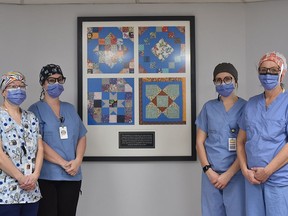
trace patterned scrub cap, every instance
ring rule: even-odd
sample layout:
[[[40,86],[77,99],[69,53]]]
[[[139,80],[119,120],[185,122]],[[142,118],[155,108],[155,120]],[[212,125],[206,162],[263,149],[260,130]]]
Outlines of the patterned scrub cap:
[[[268,61],[272,61],[276,63],[279,67],[281,70],[283,75],[285,75],[285,74],[287,70],[287,64],[286,59],[283,54],[279,53],[280,52],[272,51],[274,52],[269,52],[264,55],[260,60],[258,65],[258,69],[260,67],[263,62]]]
[[[39,81],[41,86],[43,85],[46,79],[50,76],[54,74],[59,74],[63,76],[64,78],[63,73],[59,65],[52,64],[48,64],[48,65],[42,67],[41,72],[40,70]]]
[[[8,85],[14,81],[22,81],[26,86],[26,83],[25,76],[21,73],[17,71],[10,71],[12,72],[8,72],[2,75],[1,80],[1,82],[0,87],[2,91],[4,91]]]

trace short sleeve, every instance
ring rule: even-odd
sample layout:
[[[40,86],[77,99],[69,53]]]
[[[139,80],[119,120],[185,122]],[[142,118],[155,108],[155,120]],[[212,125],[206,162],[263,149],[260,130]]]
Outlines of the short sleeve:
[[[39,110],[37,106],[37,104],[35,104],[31,105],[28,109],[28,111],[32,112],[37,118],[38,119],[39,129],[39,135],[42,136],[38,138],[42,138],[43,134],[43,131],[44,123],[41,117]]]
[[[86,135],[87,131],[87,130],[84,125],[83,122],[77,112],[75,108],[72,104],[69,104],[70,106],[73,110],[74,116],[75,114],[75,119],[78,119],[79,130],[78,139],[79,139]],[[70,110],[71,112],[71,109]]]
[[[196,126],[205,132],[208,133],[208,125],[207,110],[207,104],[205,104],[197,117],[195,122]]]
[[[87,130],[84,125],[82,121],[79,116],[78,114],[79,122],[79,139],[84,136],[86,135],[87,131]]]
[[[239,126],[239,128],[245,131],[246,131],[246,122],[245,117],[246,109],[246,105],[244,109],[244,110],[241,115],[237,122],[237,123]]]

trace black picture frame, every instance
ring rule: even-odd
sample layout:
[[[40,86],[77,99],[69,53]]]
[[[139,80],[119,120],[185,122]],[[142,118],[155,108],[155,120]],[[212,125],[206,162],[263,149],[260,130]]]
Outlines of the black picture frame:
[[[196,118],[196,85],[195,80],[196,76],[195,37],[195,16],[126,16],[124,17],[78,17],[77,24],[78,92],[78,112],[87,129],[87,148],[84,157],[84,161],[196,161],[196,128],[194,123]],[[160,27],[164,33],[168,31],[166,38],[174,38],[175,48],[167,43],[163,45],[176,51],[180,47],[176,32],[180,31],[183,35],[185,43],[180,45],[185,52],[181,54],[183,60],[184,70],[178,60],[169,64],[172,72],[164,70],[157,73],[147,71],[141,64],[146,64],[146,60],[140,60],[140,42],[143,38],[139,36],[142,29],[159,29]],[[178,121],[165,120],[154,118],[155,122],[145,119],[150,113],[142,114],[149,105],[140,100],[146,93],[140,94],[141,88],[146,89],[151,87],[155,80],[161,85],[170,84],[174,87],[175,80],[180,80],[178,89],[180,89],[181,107],[176,109],[178,104],[174,103],[173,112],[177,111],[177,117],[181,114],[182,118]],[[105,71],[107,64],[112,68],[117,64],[107,57],[107,62],[105,56],[106,46],[111,49],[112,45],[104,45],[107,39],[112,43],[115,38],[124,48],[125,44],[114,35],[110,36],[107,32],[105,37],[101,38],[100,33],[105,31],[114,30],[117,34],[118,28],[122,30],[123,35],[127,33],[123,29],[127,27],[134,29],[128,35],[133,41],[133,61],[132,67],[121,68],[121,72]],[[127,116],[110,114],[104,115],[104,108],[98,108],[104,104],[104,99],[98,104],[98,95],[102,96],[107,93],[107,89],[103,90],[103,83],[115,81],[123,82],[130,87],[133,96],[131,100],[133,105],[129,109]],[[130,141],[138,135],[144,134],[148,131],[154,134],[153,148],[149,148],[149,143],[143,148],[139,147],[119,148],[119,134],[133,134]],[[89,60],[94,51],[97,55],[98,60]],[[91,52],[90,40],[97,45]],[[175,64],[179,64],[178,72],[173,72]],[[162,51],[167,57],[172,51]],[[171,33],[169,29],[175,29],[175,35]],[[154,50],[157,55],[160,60],[159,52]],[[102,91],[98,84],[102,82]],[[156,33],[151,30],[150,36]],[[109,99],[109,106],[113,107]],[[102,53],[98,50],[105,49]],[[160,62],[165,62],[162,58]],[[131,119],[127,121],[126,117]]]

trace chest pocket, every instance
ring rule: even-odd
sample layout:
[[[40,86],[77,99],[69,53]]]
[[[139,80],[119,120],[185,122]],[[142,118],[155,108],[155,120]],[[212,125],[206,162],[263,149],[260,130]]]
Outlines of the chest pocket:
[[[239,127],[237,123],[235,122],[231,123],[229,125],[229,138],[237,138],[238,133],[239,131]]]
[[[11,127],[7,129],[3,135],[2,136],[2,142],[4,146],[5,146],[7,150],[11,150],[9,151],[10,153],[19,154],[21,151],[20,146],[21,146],[18,141],[19,141],[18,136],[18,134],[16,128],[11,125]]]
[[[59,138],[54,136],[56,136],[56,134],[52,132],[49,132],[45,131],[44,134],[43,139],[49,146],[54,147],[55,147],[56,140],[55,142],[54,138],[55,139]]]
[[[258,130],[255,123],[251,121],[247,121],[247,125],[246,130],[247,140],[253,140],[251,139],[255,138],[255,137],[258,133],[259,135]]]
[[[265,139],[274,143],[284,142],[282,141],[285,140],[286,140],[287,133],[286,128],[286,121],[284,120],[277,120],[267,119],[266,122],[263,122],[263,130],[262,135],[263,139]]]

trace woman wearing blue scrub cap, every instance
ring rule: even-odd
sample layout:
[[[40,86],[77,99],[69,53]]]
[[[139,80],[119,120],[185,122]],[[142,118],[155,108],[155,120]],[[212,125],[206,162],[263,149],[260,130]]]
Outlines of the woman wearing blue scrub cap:
[[[247,216],[288,216],[288,147],[287,143],[288,139],[288,95],[283,87],[282,82],[287,69],[287,65],[285,57],[281,54],[277,52],[271,52],[265,54],[260,60],[258,67],[258,77],[264,89],[264,92],[249,99],[239,123],[240,129],[237,141],[237,152],[242,172],[246,179],[245,183],[246,197],[246,212]]]
[[[196,120],[197,130],[197,135],[196,144],[197,152],[201,165],[203,169],[201,189],[202,197],[201,203],[202,207],[202,216],[241,216],[245,215],[244,182],[244,178],[241,172],[236,153],[236,139],[239,129],[237,122],[240,117],[246,103],[246,101],[236,95],[235,90],[238,84],[238,73],[234,66],[230,63],[221,63],[215,67],[213,75],[213,80],[216,90],[219,95],[217,99],[213,99],[206,102]]]

